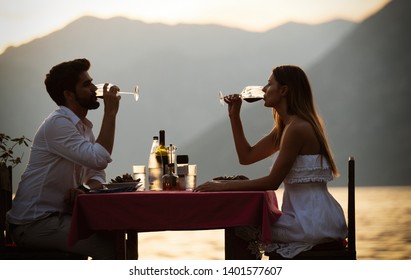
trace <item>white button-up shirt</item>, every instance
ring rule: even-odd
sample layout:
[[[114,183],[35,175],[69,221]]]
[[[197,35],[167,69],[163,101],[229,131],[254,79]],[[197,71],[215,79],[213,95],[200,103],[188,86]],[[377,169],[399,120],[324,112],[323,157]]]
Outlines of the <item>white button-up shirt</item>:
[[[92,130],[92,123],[86,119],[82,121],[67,107],[61,106],[51,113],[40,126],[33,140],[29,161],[18,187],[12,209],[7,213],[8,222],[15,224],[23,224],[31,222],[57,212],[65,212],[64,196],[68,189],[75,188],[91,179],[97,180],[103,183],[106,179],[104,170],[112,160],[108,151],[102,146],[96,142]]]

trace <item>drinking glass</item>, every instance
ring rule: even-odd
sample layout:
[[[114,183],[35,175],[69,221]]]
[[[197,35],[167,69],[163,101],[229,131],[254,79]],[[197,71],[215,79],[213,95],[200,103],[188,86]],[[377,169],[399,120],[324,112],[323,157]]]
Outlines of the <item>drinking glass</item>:
[[[146,166],[144,165],[133,165],[133,179],[136,180],[140,179],[139,183],[141,184],[140,187],[138,187],[137,191],[145,191],[146,189]]]
[[[239,94],[240,98],[247,102],[255,102],[264,98],[263,86],[246,86]],[[225,97],[221,91],[219,93],[219,100],[221,105],[224,105],[224,97]]]
[[[189,165],[188,166],[188,173],[186,177],[186,190],[189,191],[193,191],[194,189],[197,185],[197,165],[195,164],[191,164]]]
[[[139,86],[137,85],[135,85],[134,90],[134,92],[126,92],[120,91],[116,94],[134,95],[135,101],[138,101],[139,97]],[[96,84],[95,86],[97,87],[96,94],[98,98],[103,98],[103,90],[104,84]],[[109,83],[107,87],[108,91],[112,85],[113,86],[114,85]]]

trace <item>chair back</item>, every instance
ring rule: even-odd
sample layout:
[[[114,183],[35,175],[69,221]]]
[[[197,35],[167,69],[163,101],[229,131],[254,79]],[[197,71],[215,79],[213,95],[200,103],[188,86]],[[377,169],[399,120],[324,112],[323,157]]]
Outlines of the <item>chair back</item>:
[[[353,156],[350,156],[348,163],[348,251],[352,254],[355,259],[356,257],[356,229],[355,206],[355,160]]]
[[[1,174],[0,175],[0,233],[1,231],[0,238],[0,245],[3,245],[12,243],[12,239],[6,226],[6,214],[11,207],[12,203],[12,166],[5,167],[7,166],[1,166],[0,169]]]

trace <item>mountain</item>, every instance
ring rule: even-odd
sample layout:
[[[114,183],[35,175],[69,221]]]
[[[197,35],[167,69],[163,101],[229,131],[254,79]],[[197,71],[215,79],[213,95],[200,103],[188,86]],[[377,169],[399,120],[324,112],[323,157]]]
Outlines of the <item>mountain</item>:
[[[411,1],[395,0],[386,5],[383,9],[360,24],[337,45],[314,64],[305,68],[311,82],[318,108],[326,123],[327,131],[341,175],[333,184],[338,185],[347,185],[347,161],[349,156],[354,156],[356,160],[356,183],[361,186],[370,185],[411,185],[411,137],[409,109],[411,102],[410,86],[411,68],[411,39],[408,34],[411,19],[408,15],[411,11]],[[210,176],[202,180],[225,174],[229,175],[244,174],[252,178],[266,175],[272,164],[272,158],[251,166],[240,166],[235,153],[228,118],[200,135],[194,143],[187,148]],[[256,104],[243,104],[242,116],[246,133],[252,144],[273,127],[271,111],[262,109]]]
[[[194,25],[182,24],[173,26],[161,24],[147,24],[140,21],[118,17],[110,19],[83,17],[57,31],[21,46],[8,48],[0,57],[0,107],[1,131],[13,137],[23,135],[32,138],[37,128],[43,120],[55,107],[45,90],[44,81],[45,75],[54,64],[84,56],[92,62],[90,73],[96,83],[109,82],[118,84],[123,91],[131,90],[137,82],[140,88],[140,98],[137,103],[127,96],[123,96],[118,119],[115,147],[113,153],[113,161],[108,170],[108,179],[127,172],[131,172],[133,164],[143,164],[147,162],[152,136],[157,135],[160,129],[166,129],[166,142],[176,145],[180,154],[189,153],[191,163],[199,163],[199,180],[210,177],[212,173],[208,171],[201,153],[210,153],[200,147],[207,139],[197,140],[202,133],[213,134],[212,126],[225,121],[226,110],[218,104],[217,94],[220,90],[225,93],[238,91],[249,84],[264,84],[273,66],[284,63],[298,64],[306,68],[312,65],[332,49],[340,44],[340,40],[355,28],[355,23],[339,20],[317,25],[290,23],[262,33],[251,32],[214,25]],[[103,109],[88,113],[88,117],[94,122],[96,136],[99,131]],[[14,181],[16,186],[24,166],[14,168]],[[188,148],[193,141],[200,146],[198,153]],[[23,161],[27,162],[28,153],[26,149]],[[230,135],[222,140],[229,143]]]
[[[411,11],[411,1],[395,0],[390,3],[382,10],[364,22],[345,39],[343,44],[338,46],[316,65],[309,70],[316,84],[325,118],[329,120],[329,132],[333,137],[334,146],[339,148],[339,152],[345,155],[345,160],[350,153],[357,157],[358,169],[357,176],[359,183],[367,183],[373,185],[411,185],[411,157],[411,137],[409,107],[411,103],[410,86],[411,66],[411,39],[408,35],[411,19],[408,15]],[[327,102],[325,97],[332,94]]]

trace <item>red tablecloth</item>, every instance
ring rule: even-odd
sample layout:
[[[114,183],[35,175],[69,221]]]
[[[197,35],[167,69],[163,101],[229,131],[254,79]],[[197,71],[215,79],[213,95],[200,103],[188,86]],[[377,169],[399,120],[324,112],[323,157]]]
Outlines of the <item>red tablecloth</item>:
[[[99,194],[86,194],[78,196],[73,213],[69,238],[69,246],[73,245],[79,240],[87,237],[97,230],[135,230],[139,232],[170,230],[194,230],[215,229],[246,225],[261,226],[263,242],[267,243],[271,241],[270,225],[276,221],[281,214],[278,208],[276,196],[274,191],[220,192],[142,192]]]

